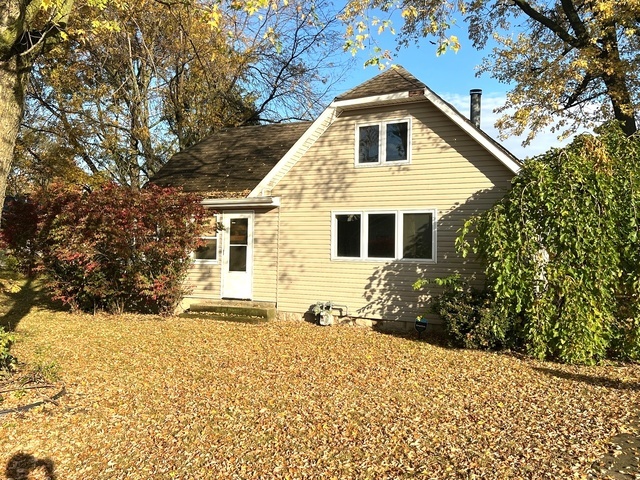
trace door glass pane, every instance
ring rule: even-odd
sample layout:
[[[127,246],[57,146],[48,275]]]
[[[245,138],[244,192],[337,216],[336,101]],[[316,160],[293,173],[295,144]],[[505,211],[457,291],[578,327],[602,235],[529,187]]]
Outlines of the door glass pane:
[[[359,142],[358,163],[377,163],[379,159],[379,126],[375,125],[369,126],[359,127]]]
[[[403,258],[412,259],[433,259],[433,214],[428,211],[423,213],[405,213],[403,217]]]
[[[395,258],[395,214],[368,214],[368,257],[383,258]]]
[[[391,123],[386,125],[386,161],[398,161],[407,160],[408,130],[408,122],[402,122],[400,123]]]
[[[248,245],[248,218],[241,218],[237,219],[230,219],[229,240],[231,245]]]
[[[241,272],[245,272],[247,269],[247,246],[235,246],[231,245],[229,249],[229,271]]]
[[[361,220],[361,215],[357,214],[350,215],[346,214],[344,215],[336,215],[337,231],[337,257],[360,257]]]

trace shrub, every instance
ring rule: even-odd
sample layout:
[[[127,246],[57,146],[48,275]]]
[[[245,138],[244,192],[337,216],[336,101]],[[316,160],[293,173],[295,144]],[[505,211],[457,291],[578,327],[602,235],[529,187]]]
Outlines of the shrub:
[[[433,283],[444,288],[440,295],[436,296],[431,304],[431,311],[441,316],[448,341],[452,346],[477,349],[498,349],[508,346],[512,346],[514,342],[513,327],[508,319],[493,308],[489,292],[485,290],[478,290],[461,280],[458,274],[450,277],[433,279]],[[425,280],[419,280],[414,285],[414,289],[419,289],[431,282]]]
[[[57,299],[77,310],[93,312],[97,310],[171,313],[184,294],[184,282],[190,263],[190,253],[199,246],[200,222],[204,212],[197,196],[154,186],[138,191],[112,184],[106,184],[90,192],[79,188],[55,185],[33,197],[38,211],[38,227],[34,243],[37,247],[38,268],[44,275],[45,284]]]
[[[10,354],[10,348],[15,340],[15,336],[10,332],[6,332],[3,327],[0,326],[0,371],[11,371],[16,366],[17,360],[14,356]]]
[[[2,227],[0,231],[0,248],[10,250],[10,255],[3,254],[1,260],[5,268],[11,270],[15,268],[28,276],[33,276],[36,267],[38,247],[37,238],[37,227],[38,219],[37,206],[28,196],[9,199],[2,214]]]

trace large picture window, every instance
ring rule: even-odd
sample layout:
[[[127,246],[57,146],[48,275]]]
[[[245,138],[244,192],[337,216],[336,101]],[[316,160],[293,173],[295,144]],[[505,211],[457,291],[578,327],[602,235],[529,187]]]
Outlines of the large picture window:
[[[203,220],[204,224],[204,230],[201,237],[205,244],[199,248],[193,253],[193,257],[196,263],[214,263],[218,261],[218,215],[209,215]]]
[[[366,166],[367,165],[377,165],[399,163],[408,163],[410,159],[410,120],[407,119],[371,124],[367,124],[357,125],[356,165]]]
[[[436,244],[435,240],[436,236],[435,210],[413,210],[407,211],[336,212],[333,215],[332,244],[332,258],[337,259],[388,259],[435,262],[436,257],[435,248]]]

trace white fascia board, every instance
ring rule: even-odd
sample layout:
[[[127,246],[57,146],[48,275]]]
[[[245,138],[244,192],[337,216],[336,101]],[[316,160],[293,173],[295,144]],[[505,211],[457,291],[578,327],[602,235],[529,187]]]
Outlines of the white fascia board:
[[[219,209],[238,208],[265,207],[273,207],[271,208],[279,207],[281,198],[279,197],[264,196],[262,197],[252,197],[227,199],[223,198],[217,199],[214,198],[210,199],[202,199],[201,204],[206,207]]]
[[[335,118],[335,109],[330,104],[309,127],[289,150],[260,182],[247,196],[249,198],[260,198],[265,190],[270,190],[274,187],[270,184],[274,177],[288,164],[291,159],[299,150],[303,148],[308,139],[321,127],[325,120],[329,119],[333,122]]]
[[[338,109],[343,108],[354,107],[359,105],[388,102],[410,98],[409,92],[405,91],[406,92],[401,92],[389,94],[373,96],[344,100],[336,100],[330,105]]]
[[[518,174],[521,168],[520,164],[514,160],[497,146],[494,141],[484,136],[474,127],[458,112],[452,108],[439,97],[428,89],[425,89],[425,97],[455,123],[459,126],[509,169],[515,174]]]

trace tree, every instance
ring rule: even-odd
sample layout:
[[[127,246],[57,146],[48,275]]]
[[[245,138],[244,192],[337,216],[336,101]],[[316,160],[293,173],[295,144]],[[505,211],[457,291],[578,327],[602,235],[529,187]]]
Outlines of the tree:
[[[187,146],[209,132],[201,127],[308,117],[319,108],[333,83],[330,70],[332,55],[338,52],[335,18],[330,14],[328,3],[278,0],[147,0],[140,2],[123,2],[119,0],[6,0],[0,23],[0,182],[0,199],[4,196],[19,127],[24,117],[27,85],[32,72],[33,92],[46,101],[50,115],[57,124],[37,123],[38,148],[32,150],[42,162],[51,157],[46,149],[63,149],[88,170],[99,170],[103,166],[91,164],[108,158],[90,147],[112,145],[116,151],[109,160],[115,178],[128,178],[135,184],[158,167],[171,149],[171,139],[163,145],[154,144],[151,129],[163,128],[175,141],[173,148]],[[129,140],[115,143],[115,131],[122,132],[120,123],[113,125],[110,137],[99,139],[100,132],[95,130],[88,149],[74,117],[85,105],[72,94],[87,94],[87,84],[102,88],[107,79],[111,88],[101,92],[100,99],[105,101],[114,92],[120,94],[108,105],[100,105],[112,115],[127,115]],[[66,91],[54,82],[48,83],[49,65],[60,73],[74,74],[85,90],[75,91],[72,83]],[[242,116],[211,123],[207,120],[208,110],[227,113],[229,105],[232,112],[242,111]],[[219,77],[217,65],[234,65],[235,75]],[[227,49],[215,55],[201,54],[198,48],[216,48],[221,46]],[[208,90],[213,86],[215,92],[227,91],[228,95],[213,102]],[[114,119],[93,109],[90,113],[104,123]],[[142,86],[154,90],[151,99],[139,91]],[[207,31],[212,43],[206,47],[202,37]],[[152,34],[166,27],[164,38]],[[96,68],[83,68],[90,58]],[[38,112],[30,111],[29,125]],[[137,96],[122,99],[123,92]],[[116,46],[121,47],[116,56],[111,57]],[[167,63],[157,65],[158,55]],[[158,90],[161,85],[166,89],[161,95]],[[82,123],[95,128],[90,120]],[[68,112],[63,105],[75,107]]]
[[[398,38],[399,48],[413,41],[417,42],[426,37],[435,37],[439,54],[449,49],[456,50],[460,45],[458,38],[449,34],[457,16],[463,15],[468,25],[468,33],[474,47],[484,49],[491,39],[496,45],[481,66],[479,73],[487,72],[501,82],[516,84],[507,96],[507,102],[499,111],[505,113],[497,123],[503,134],[521,134],[529,128],[528,142],[542,129],[551,125],[569,134],[581,126],[591,127],[612,118],[621,122],[627,136],[637,131],[636,117],[640,108],[640,85],[637,73],[640,67],[640,1],[596,0],[592,1],[572,0],[429,0],[425,1],[351,0],[343,18],[348,22],[349,48],[362,48],[371,40],[370,25],[378,25],[380,32],[392,27],[388,19],[371,18],[369,9],[378,8],[390,15],[394,11],[401,11],[403,23]],[[377,52],[372,62],[378,62],[384,52]]]
[[[182,145],[186,137],[194,141],[198,139],[197,132],[187,131],[182,125],[189,120],[186,103],[196,101],[199,131],[203,135],[208,125],[212,128],[241,121],[253,111],[251,99],[234,84],[240,74],[238,57],[219,35],[214,35],[203,17],[204,13],[188,2],[173,6],[171,10],[152,0],[124,4],[121,8],[98,9],[85,6],[82,14],[71,20],[68,26],[68,41],[58,45],[34,65],[27,101],[28,107],[19,142],[29,147],[19,151],[43,160],[38,163],[59,162],[60,155],[95,175],[103,171],[114,181],[137,188],[162,165],[172,151],[175,138],[168,138],[170,132],[179,134],[178,143]],[[90,24],[99,19],[106,26],[98,30]],[[193,87],[194,79],[202,83]],[[192,93],[193,99],[185,98]]]
[[[60,153],[65,153],[93,175],[103,171],[116,182],[138,188],[178,149],[186,148],[219,128],[289,118],[310,118],[323,104],[327,90],[333,83],[325,70],[341,41],[337,30],[339,21],[330,17],[327,5],[319,1],[324,18],[315,12],[315,3],[291,2],[277,8],[269,6],[257,16],[232,8],[221,10],[214,28],[208,23],[209,13],[200,1],[181,2],[170,9],[154,0],[143,0],[116,8],[92,9],[68,23],[69,41],[52,49],[45,61],[35,62],[22,132],[31,142],[25,153],[56,162]],[[105,25],[100,31],[91,25],[97,18]]]
[[[4,199],[7,179],[12,162],[15,143],[24,112],[26,84],[34,61],[51,39],[57,38],[66,26],[73,4],[73,0],[6,0],[3,4],[3,13],[0,20],[0,198]]]
[[[638,360],[640,356],[640,179],[640,139],[635,136],[627,137],[616,122],[600,128],[597,136],[582,134],[564,149],[553,149],[546,154],[527,161],[508,194],[492,208],[467,222],[458,241],[464,251],[472,245],[475,252],[485,260],[487,281],[493,307],[491,332],[500,331],[519,336],[517,342],[538,358],[555,358],[572,363],[592,363],[609,355]]]

